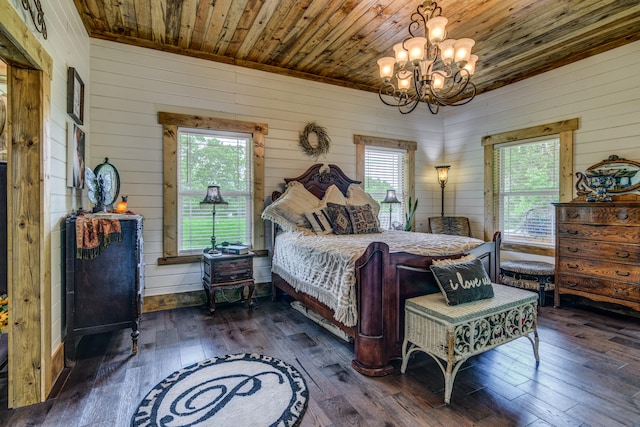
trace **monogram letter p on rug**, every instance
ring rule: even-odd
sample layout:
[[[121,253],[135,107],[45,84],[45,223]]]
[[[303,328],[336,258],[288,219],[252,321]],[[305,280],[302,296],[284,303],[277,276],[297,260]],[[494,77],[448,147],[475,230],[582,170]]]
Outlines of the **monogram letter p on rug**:
[[[294,426],[299,424],[306,409],[308,397],[308,392],[304,378],[295,368],[278,359],[257,354],[236,354],[209,359],[187,367],[173,373],[153,388],[141,402],[131,420],[131,426],[164,426],[168,427],[203,426]]]

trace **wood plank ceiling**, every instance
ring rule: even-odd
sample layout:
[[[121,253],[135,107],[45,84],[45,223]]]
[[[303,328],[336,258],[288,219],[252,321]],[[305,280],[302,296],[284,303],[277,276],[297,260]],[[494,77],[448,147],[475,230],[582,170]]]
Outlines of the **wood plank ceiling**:
[[[377,91],[380,83],[376,60],[383,56],[393,56],[392,46],[408,36],[409,17],[420,4],[419,0],[108,0],[74,0],[90,37],[104,39],[344,86],[367,91]],[[479,94],[640,39],[640,0],[441,0],[442,15],[449,18],[448,38],[471,37],[477,42],[472,51],[480,57],[474,79]]]

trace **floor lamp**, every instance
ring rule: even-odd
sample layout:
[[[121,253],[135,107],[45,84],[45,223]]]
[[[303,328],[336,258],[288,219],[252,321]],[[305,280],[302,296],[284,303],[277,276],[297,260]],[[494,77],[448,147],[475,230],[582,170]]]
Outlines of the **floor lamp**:
[[[448,180],[448,171],[451,166],[447,165],[445,166],[436,166],[435,168],[437,171],[438,181],[441,187],[441,216],[444,217],[444,191],[445,185]]]
[[[391,189],[387,191],[386,196],[382,203],[388,203],[389,205],[389,230],[393,230],[391,218],[392,220],[392,207],[394,203],[400,203],[400,202],[397,198],[395,191],[395,190]]]
[[[212,225],[211,248],[205,248],[203,252],[211,254],[217,254],[221,253],[216,248],[215,226],[216,208],[216,204],[229,204],[222,198],[220,190],[220,186],[208,186],[206,195],[204,199],[199,205],[208,204],[213,205],[212,214]]]

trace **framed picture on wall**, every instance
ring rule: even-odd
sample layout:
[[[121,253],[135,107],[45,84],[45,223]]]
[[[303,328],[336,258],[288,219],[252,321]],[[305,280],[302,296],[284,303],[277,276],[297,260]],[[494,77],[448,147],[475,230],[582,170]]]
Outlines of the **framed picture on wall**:
[[[83,124],[84,116],[84,83],[74,67],[68,67],[67,92],[67,111],[76,124]]]
[[[68,126],[67,163],[67,187],[83,189],[85,182],[84,176],[85,172],[85,133],[76,123],[69,123]]]

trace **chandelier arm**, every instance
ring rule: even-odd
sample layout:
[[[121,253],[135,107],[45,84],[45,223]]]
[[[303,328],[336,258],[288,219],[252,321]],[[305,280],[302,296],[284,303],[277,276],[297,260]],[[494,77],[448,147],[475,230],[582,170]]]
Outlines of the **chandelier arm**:
[[[420,101],[419,99],[413,99],[412,97],[412,101],[407,103],[403,105],[398,105],[398,109],[401,114],[408,114],[414,111],[418,105],[419,105]],[[403,107],[406,107],[408,104],[408,108],[403,110]]]
[[[413,37],[417,37],[418,35],[413,32],[425,27],[425,35],[426,33],[426,25],[427,19],[424,14],[422,10],[426,6],[424,4],[420,4],[416,9],[417,10],[410,15],[411,21],[408,28],[409,34]]]
[[[476,86],[471,82],[467,82],[464,88],[466,89],[467,87],[471,88],[470,94],[463,97],[464,98],[459,98],[459,95],[463,93],[463,90],[459,91],[455,94],[451,96],[444,98],[434,95],[434,96],[441,105],[452,106],[458,106],[466,104],[473,100],[476,94]]]

